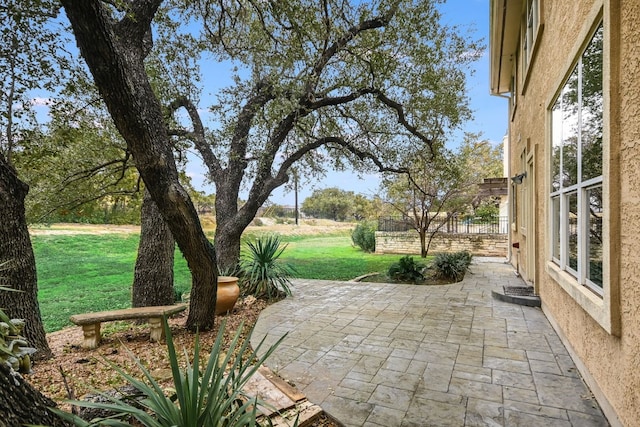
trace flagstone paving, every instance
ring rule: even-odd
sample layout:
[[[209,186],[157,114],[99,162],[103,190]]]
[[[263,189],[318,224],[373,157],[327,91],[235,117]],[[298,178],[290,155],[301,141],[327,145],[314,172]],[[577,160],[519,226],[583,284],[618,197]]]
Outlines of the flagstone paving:
[[[292,288],[294,296],[272,305],[263,311],[256,325],[252,340],[254,347],[262,339],[271,344],[285,334],[286,338],[266,363],[272,370],[294,384],[308,399],[347,426],[387,427],[502,426],[586,427],[609,425],[579,374],[566,349],[540,309],[512,304],[493,299],[490,292],[506,286],[523,286],[522,281],[514,275],[512,267],[498,259],[475,259],[470,272],[461,283],[438,286],[420,286],[309,280],[295,280]]]

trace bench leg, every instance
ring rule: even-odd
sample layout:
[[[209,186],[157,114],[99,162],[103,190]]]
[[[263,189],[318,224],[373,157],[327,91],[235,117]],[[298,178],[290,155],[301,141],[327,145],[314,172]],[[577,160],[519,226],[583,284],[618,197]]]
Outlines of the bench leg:
[[[82,325],[84,341],[83,339],[83,347],[87,348],[92,349],[97,347],[100,341],[101,337],[101,323],[90,324]]]
[[[164,329],[162,319],[161,317],[157,317],[153,318],[149,318],[148,322],[150,326],[150,342],[157,342],[161,341],[164,337]]]

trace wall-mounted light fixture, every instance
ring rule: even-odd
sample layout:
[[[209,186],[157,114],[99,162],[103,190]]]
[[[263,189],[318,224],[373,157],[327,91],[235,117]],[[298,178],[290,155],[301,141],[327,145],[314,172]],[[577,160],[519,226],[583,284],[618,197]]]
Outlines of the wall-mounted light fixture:
[[[522,184],[524,178],[526,178],[527,174],[527,172],[526,171],[522,173],[514,176],[515,177],[511,177],[512,182],[517,185]]]

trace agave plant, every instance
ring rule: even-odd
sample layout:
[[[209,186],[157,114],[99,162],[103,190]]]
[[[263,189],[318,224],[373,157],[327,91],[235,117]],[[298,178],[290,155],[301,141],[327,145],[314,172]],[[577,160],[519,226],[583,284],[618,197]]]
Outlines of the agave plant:
[[[242,388],[265,360],[271,355],[282,339],[269,348],[262,357],[256,356],[263,345],[264,340],[243,359],[242,355],[249,351],[249,339],[241,340],[242,325],[240,326],[228,348],[223,348],[225,321],[221,323],[220,329],[203,372],[200,369],[199,356],[201,351],[198,335],[195,339],[193,361],[181,370],[170,329],[165,318],[164,325],[175,394],[168,396],[149,371],[130,353],[138,368],[142,373],[146,381],[139,380],[112,363],[109,364],[125,379],[143,394],[143,399],[132,403],[101,393],[106,402],[70,401],[73,405],[112,411],[114,416],[86,421],[75,415],[53,409],[57,414],[78,426],[108,425],[113,426],[130,426],[124,419],[132,416],[142,425],[150,427],[161,427],[166,426],[189,427],[193,426],[212,427],[256,426],[257,407],[264,404],[256,397],[249,397],[243,393]]]
[[[290,279],[295,273],[295,269],[290,265],[281,263],[278,259],[286,248],[286,244],[282,244],[279,236],[271,235],[258,238],[255,242],[247,242],[247,250],[243,255],[240,265],[242,273],[241,288],[244,295],[252,295],[258,298],[274,298],[282,295],[291,296]]]

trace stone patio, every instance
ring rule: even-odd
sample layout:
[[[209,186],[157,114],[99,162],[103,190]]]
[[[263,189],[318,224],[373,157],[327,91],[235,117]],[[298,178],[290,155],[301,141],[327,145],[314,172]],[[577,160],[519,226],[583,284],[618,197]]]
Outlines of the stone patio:
[[[270,306],[261,314],[252,338],[254,348],[262,338],[271,344],[286,333],[287,337],[266,363],[272,370],[292,383],[311,401],[347,426],[438,426],[572,426],[579,427],[608,425],[597,403],[581,379],[573,362],[562,343],[539,308],[516,305],[492,298],[492,290],[502,290],[504,286],[523,286],[523,282],[514,275],[513,268],[499,259],[475,259],[470,273],[461,283],[439,286],[420,286],[310,280],[295,280],[292,288],[294,296]]]

